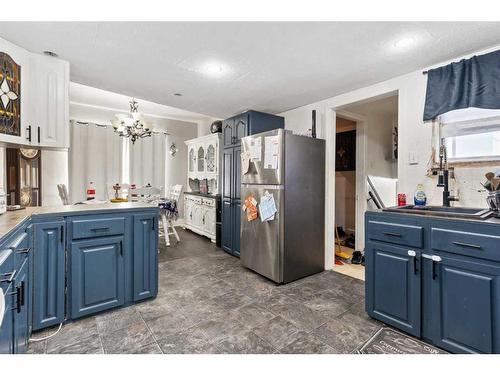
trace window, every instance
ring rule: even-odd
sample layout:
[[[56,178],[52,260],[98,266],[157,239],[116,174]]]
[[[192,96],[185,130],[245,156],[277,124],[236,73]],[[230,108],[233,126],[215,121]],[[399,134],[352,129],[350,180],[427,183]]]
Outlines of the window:
[[[453,111],[440,116],[439,120],[440,124],[440,138],[444,138],[449,161],[471,161],[500,160],[500,110],[488,110],[473,108],[468,108],[461,110]]]

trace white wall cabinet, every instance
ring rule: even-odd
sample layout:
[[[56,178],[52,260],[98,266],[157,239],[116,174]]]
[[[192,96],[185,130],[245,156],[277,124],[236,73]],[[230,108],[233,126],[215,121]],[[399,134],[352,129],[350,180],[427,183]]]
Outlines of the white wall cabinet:
[[[69,64],[62,60],[40,55],[32,55],[31,58],[32,75],[30,92],[33,96],[31,102],[33,116],[31,120],[31,144],[44,147],[69,148]]]
[[[69,63],[56,58],[31,53],[22,48],[0,38],[0,51],[9,55],[21,68],[21,120],[20,135],[9,135],[0,132],[0,142],[9,144],[60,149],[69,148]]]
[[[217,133],[185,141],[188,148],[188,187],[189,185],[189,179],[198,179],[196,180],[206,179],[210,180],[215,178],[216,191],[209,192],[212,194],[217,194],[219,187],[219,173],[221,160],[220,155],[220,141],[222,136],[221,133]]]

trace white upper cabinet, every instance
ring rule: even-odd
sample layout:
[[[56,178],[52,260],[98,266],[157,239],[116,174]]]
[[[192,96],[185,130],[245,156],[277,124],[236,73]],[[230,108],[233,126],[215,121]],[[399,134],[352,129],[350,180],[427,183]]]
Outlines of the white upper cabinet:
[[[0,142],[19,144],[28,144],[26,137],[26,129],[29,123],[31,106],[28,85],[30,78],[30,54],[25,50],[7,41],[0,38],[0,138]]]
[[[54,58],[41,55],[31,55],[31,61],[32,73],[31,85],[33,116],[31,123],[31,144],[46,147],[69,148],[69,64],[65,61]]]
[[[56,58],[31,53],[15,45],[0,38],[0,60],[3,53],[7,54],[20,68],[20,94],[18,100],[20,100],[20,127],[16,134],[8,130],[0,122],[0,142],[13,144],[49,148],[69,148],[69,63]],[[0,119],[5,106],[3,100],[0,104]],[[5,83],[0,93],[5,96],[6,87]],[[2,87],[3,78],[0,78],[0,87]],[[9,109],[14,108],[10,104]]]

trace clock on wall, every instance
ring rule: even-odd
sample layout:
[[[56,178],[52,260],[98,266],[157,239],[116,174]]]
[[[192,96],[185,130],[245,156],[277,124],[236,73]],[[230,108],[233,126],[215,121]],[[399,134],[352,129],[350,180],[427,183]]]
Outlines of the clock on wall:
[[[210,131],[211,129],[211,133],[218,133],[222,132],[222,121],[221,121],[217,120],[219,121],[215,121],[211,124]]]
[[[35,158],[38,156],[39,152],[39,150],[37,149],[31,149],[21,148],[20,151],[21,155],[25,158],[30,160]]]

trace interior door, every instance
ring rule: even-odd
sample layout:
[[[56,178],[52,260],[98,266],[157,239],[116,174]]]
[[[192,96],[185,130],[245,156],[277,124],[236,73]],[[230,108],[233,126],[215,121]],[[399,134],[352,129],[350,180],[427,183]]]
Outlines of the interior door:
[[[421,271],[419,254],[415,250],[368,241],[365,248],[366,264],[366,304],[369,315],[398,328],[415,336],[419,337],[421,333]]]
[[[272,280],[279,283],[283,281],[283,273],[282,269],[283,261],[283,244],[280,240],[280,235],[283,225],[282,219],[280,217],[282,204],[283,190],[276,187],[255,185],[242,185],[242,202],[251,194],[259,203],[261,198],[267,191],[273,195],[277,210],[274,220],[262,222],[260,217],[252,221],[248,221],[246,212],[239,209],[237,213],[240,218],[241,228],[240,258],[243,265]]]
[[[433,306],[432,316],[435,321],[435,325],[433,341],[436,345],[454,353],[500,353],[500,295],[500,266],[492,263],[465,260],[440,254],[441,261],[434,264],[435,269],[431,287]]]

